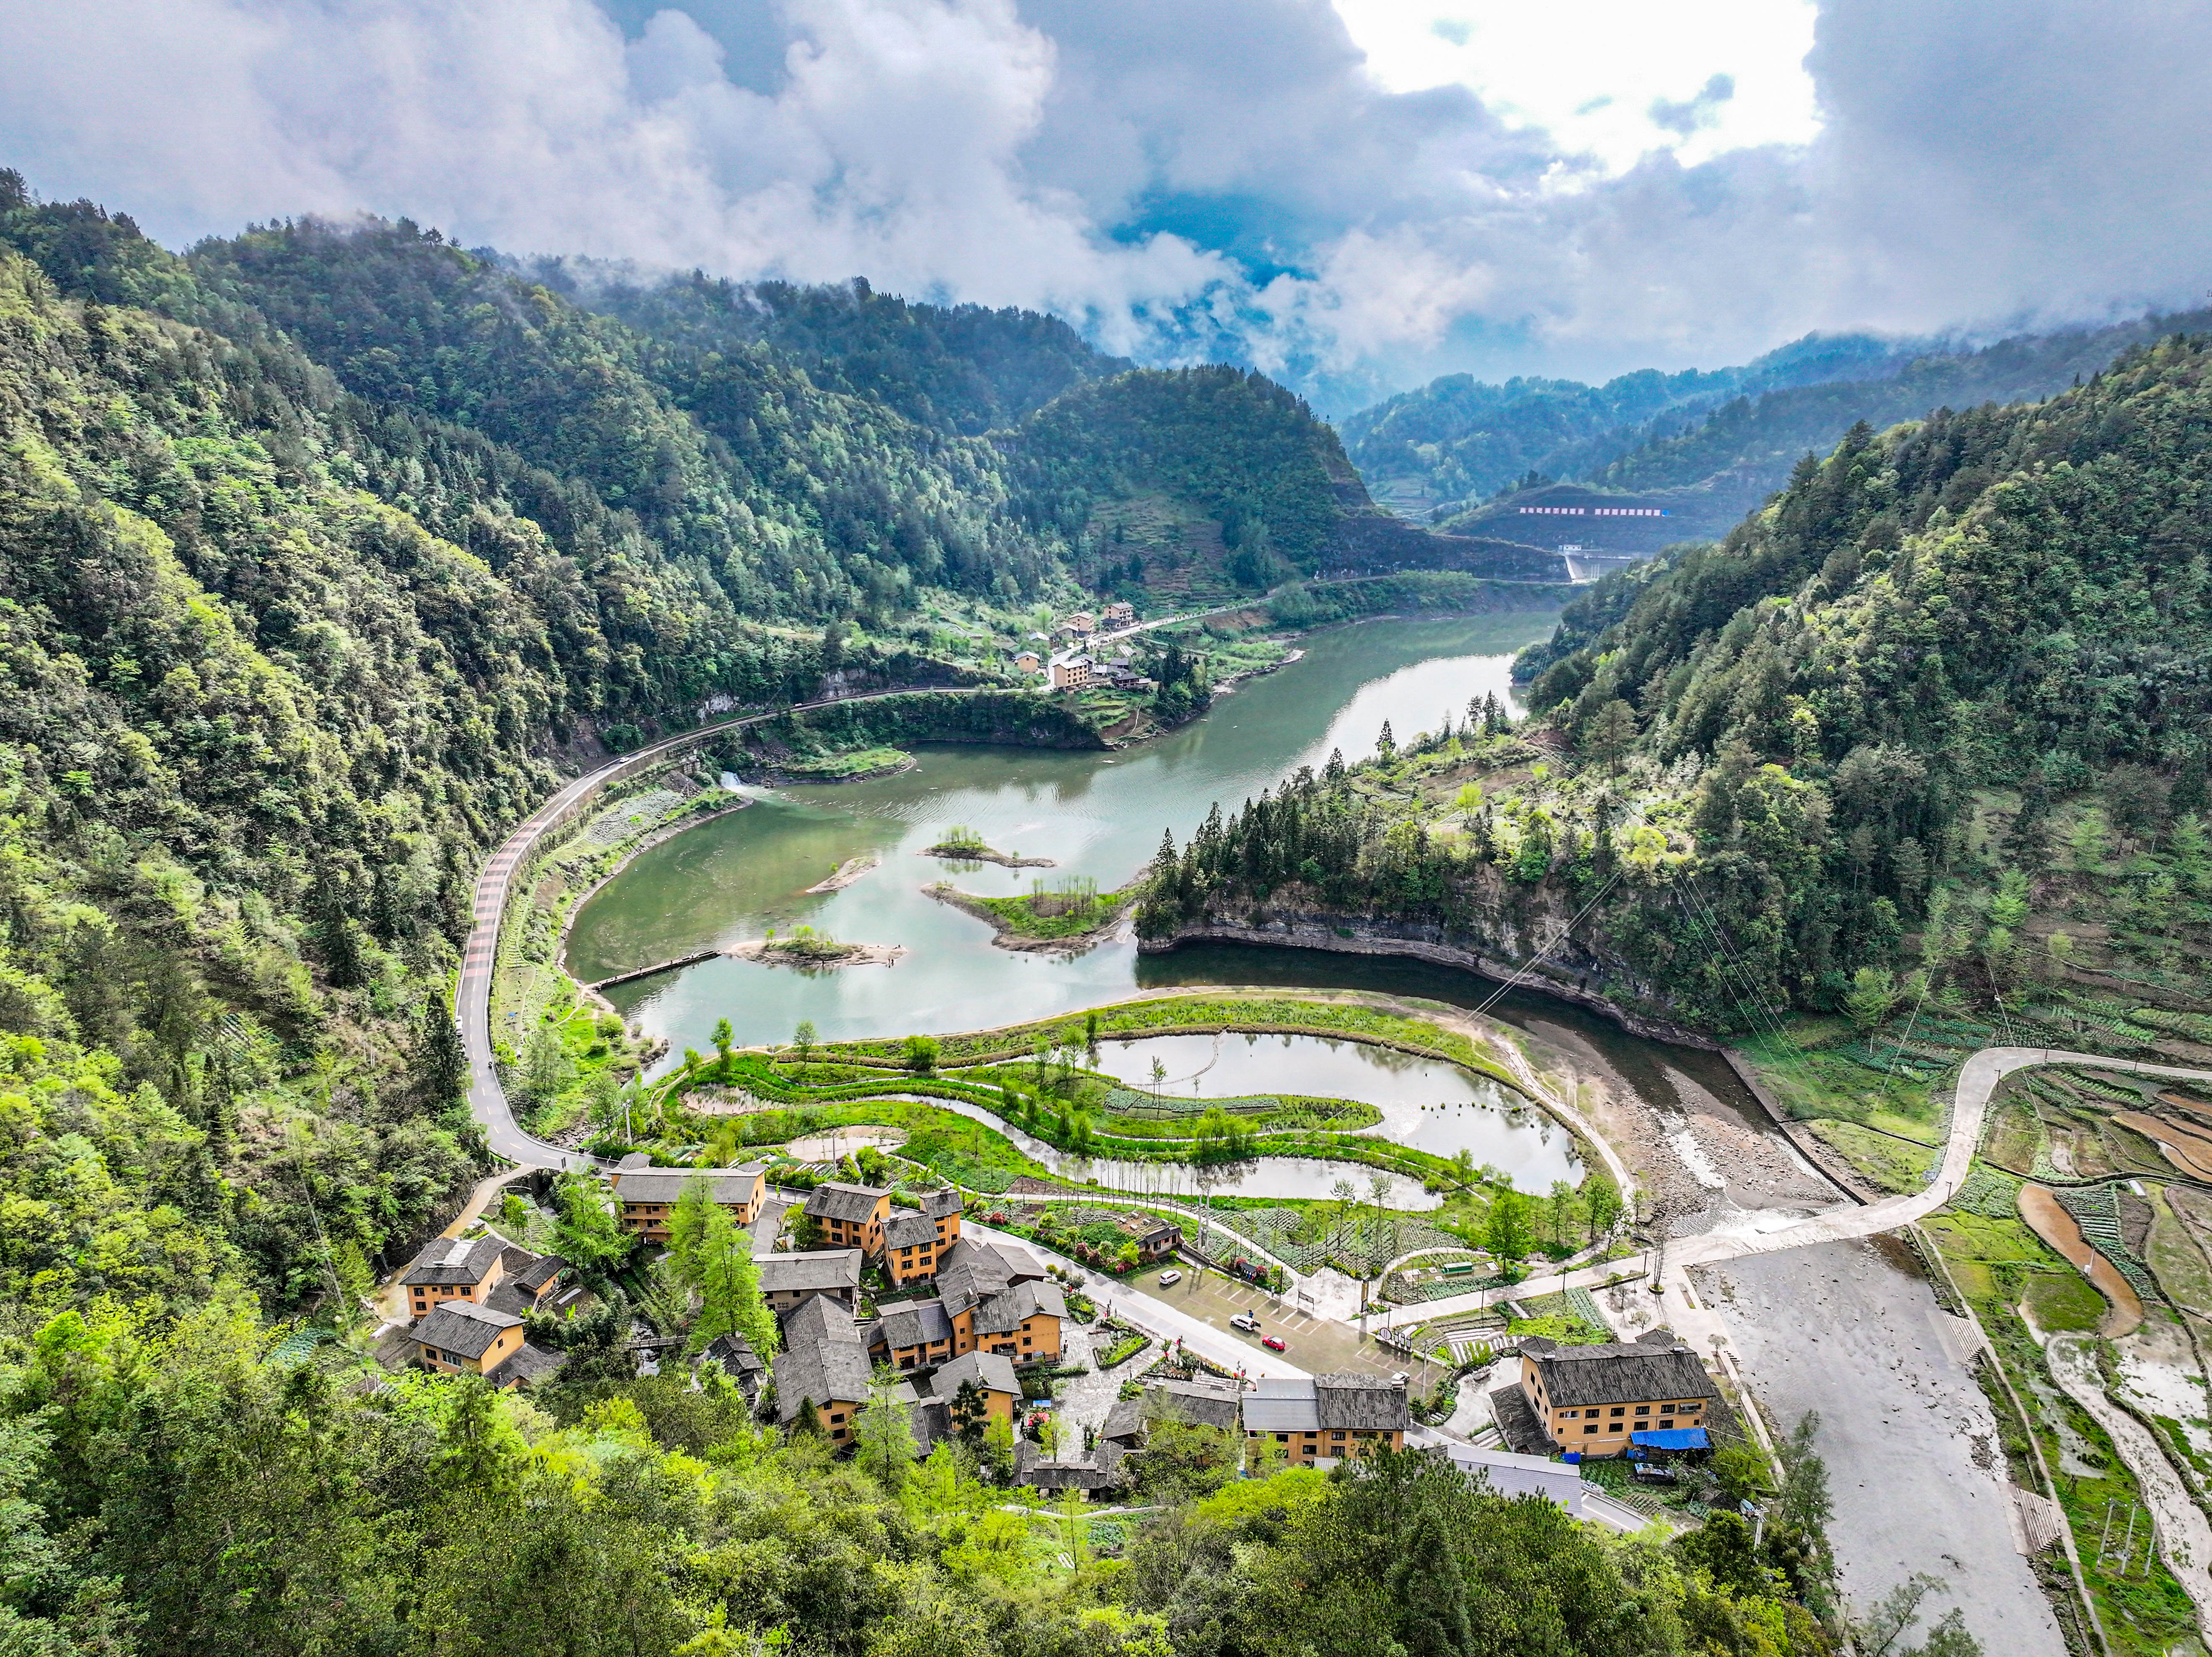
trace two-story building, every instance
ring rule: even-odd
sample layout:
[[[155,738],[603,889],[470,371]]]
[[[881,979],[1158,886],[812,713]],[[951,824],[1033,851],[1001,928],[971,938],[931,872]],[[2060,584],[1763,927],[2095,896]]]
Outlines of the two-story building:
[[[441,1373],[471,1373],[483,1375],[494,1387],[504,1391],[554,1372],[567,1361],[564,1354],[544,1351],[525,1340],[521,1318],[465,1300],[450,1300],[437,1305],[416,1325],[412,1338],[423,1366]]]
[[[994,1351],[1019,1363],[1058,1362],[1061,1349],[1061,1330],[1067,1314],[1064,1297],[1033,1256],[1015,1247],[963,1236],[941,1255],[938,1277],[939,1297],[952,1327],[954,1357],[973,1350]]]
[[[1626,1453],[1638,1435],[1705,1429],[1720,1394],[1694,1350],[1664,1327],[1649,1332],[1635,1342],[1562,1346],[1547,1338],[1533,1338],[1522,1344],[1519,1392],[1544,1434],[1564,1451],[1601,1458]]]
[[[508,1246],[499,1237],[489,1235],[474,1239],[438,1237],[424,1247],[401,1277],[410,1318],[420,1318],[439,1305],[453,1300],[485,1304],[506,1276],[505,1253]]]
[[[1142,1448],[1154,1423],[1164,1418],[1233,1432],[1240,1427],[1242,1397],[1237,1383],[1229,1381],[1163,1380],[1145,1382],[1137,1398],[1117,1399],[1109,1411],[1098,1437],[1130,1451]]]
[[[1032,650],[1024,649],[1016,653],[1012,663],[1015,671],[1025,675],[1036,674],[1042,670],[1042,663],[1037,652]]]
[[[929,1379],[930,1394],[950,1408],[957,1402],[963,1388],[972,1384],[988,1419],[1012,1423],[1022,1399],[1022,1389],[1011,1360],[1001,1355],[985,1352],[971,1352],[942,1364]]]
[[[1297,1380],[1261,1380],[1242,1399],[1242,1417],[1248,1442],[1258,1452],[1262,1440],[1272,1440],[1291,1466],[1324,1466],[1375,1448],[1401,1449],[1410,1417],[1406,1385],[1367,1375],[1346,1373],[1321,1375]]]
[[[890,1191],[841,1181],[830,1181],[811,1191],[803,1211],[819,1228],[821,1244],[827,1248],[856,1247],[871,1259],[880,1255],[884,1249],[884,1228],[890,1211]]]
[[[896,1288],[935,1278],[939,1260],[959,1237],[963,1211],[958,1192],[948,1187],[923,1193],[920,1210],[891,1211],[883,1228],[884,1271]]]
[[[882,1307],[878,1319],[861,1329],[872,1359],[885,1363],[903,1372],[929,1369],[953,1357],[953,1326],[941,1301],[928,1298]]]
[[[853,1443],[859,1411],[867,1399],[872,1369],[850,1312],[830,1298],[817,1296],[804,1301],[784,1322],[785,1347],[773,1363],[778,1417],[787,1429],[798,1419],[808,1401],[814,1405],[823,1435],[836,1446]]]
[[[666,1242],[674,1208],[689,1187],[702,1185],[711,1202],[728,1211],[738,1226],[750,1227],[757,1218],[766,1195],[766,1164],[756,1162],[729,1168],[666,1168],[630,1164],[642,1154],[634,1153],[610,1176],[620,1209],[620,1224],[652,1242]]]
[[[837,1249],[761,1254],[754,1257],[757,1279],[764,1300],[779,1318],[786,1317],[809,1299],[819,1296],[833,1300],[849,1315],[857,1308],[863,1256],[858,1247]]]

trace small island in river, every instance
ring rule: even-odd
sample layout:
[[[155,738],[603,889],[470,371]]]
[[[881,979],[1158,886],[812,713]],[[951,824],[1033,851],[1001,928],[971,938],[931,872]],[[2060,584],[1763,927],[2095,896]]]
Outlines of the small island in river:
[[[804,925],[781,939],[771,933],[767,938],[734,944],[725,952],[732,958],[817,970],[867,965],[892,966],[907,953],[903,946],[843,942]]]
[[[920,853],[951,861],[991,863],[1012,869],[1055,866],[1054,860],[1048,858],[1024,858],[1017,854],[1000,852],[986,844],[979,834],[964,825],[956,825],[947,830],[940,840]]]
[[[805,895],[820,895],[838,891],[854,883],[878,865],[880,859],[873,854],[864,854],[844,860],[832,874],[816,884],[805,889]]]
[[[1098,893],[1095,881],[1071,877],[1049,892],[1037,881],[1028,895],[991,898],[962,890],[944,881],[923,888],[930,897],[985,920],[994,928],[996,946],[1014,950],[1076,953],[1090,947],[1112,929],[1137,895],[1133,890]]]

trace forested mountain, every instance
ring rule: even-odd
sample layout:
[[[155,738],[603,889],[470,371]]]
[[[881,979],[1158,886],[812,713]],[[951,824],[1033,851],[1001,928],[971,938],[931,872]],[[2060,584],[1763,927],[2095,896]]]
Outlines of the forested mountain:
[[[1449,533],[1498,534],[1481,508],[1486,498],[1510,496],[1516,484],[1569,480],[1666,502],[1686,526],[1685,539],[1721,531],[1784,485],[1801,457],[1829,449],[1861,421],[1878,430],[1940,410],[2045,398],[2104,367],[2129,346],[2212,323],[2210,312],[2012,337],[1984,348],[1928,348],[1855,336],[1812,337],[1737,368],[1666,375],[1646,370],[1594,388],[1565,382],[1516,380],[1491,386],[1456,375],[1362,411],[1341,423],[1348,453],[1379,499],[1433,519]]]
[[[1638,371],[1595,386],[1572,381],[1516,378],[1501,384],[1482,382],[1466,373],[1445,376],[1346,416],[1340,424],[1348,456],[1378,495],[1403,510],[1447,513],[1482,501],[1527,476],[1584,479],[1642,439],[1656,416],[1672,414],[1675,424],[1731,397],[1831,379],[1863,379],[1891,369],[1904,359],[1905,348],[1867,337],[1814,335],[1739,367],[1708,371]]]
[[[915,422],[969,435],[1012,425],[1086,379],[1126,372],[1135,365],[1095,351],[1059,319],[1013,308],[926,305],[874,291],[863,278],[841,285],[739,284],[693,274],[648,282],[586,260],[539,260],[520,267],[528,276],[665,344],[720,355],[757,342],[772,345],[819,387],[869,397]]]
[[[1163,1433],[1147,1476],[1162,1516],[1116,1560],[1045,1548],[968,1444],[915,1467],[902,1416],[872,1395],[844,1462],[817,1432],[765,1430],[720,1370],[637,1377],[625,1303],[556,1327],[570,1361],[556,1384],[514,1399],[466,1376],[370,1370],[349,1309],[448,1214],[483,1167],[448,995],[483,853],[606,735],[692,719],[702,702],[775,704],[816,692],[834,662],[892,680],[951,671],[921,654],[918,608],[953,604],[990,627],[1120,562],[1132,523],[1179,525],[1178,557],[1249,581],[1323,559],[1376,516],[1328,432],[1267,380],[1224,369],[1081,379],[997,438],[967,437],[814,378],[775,341],[666,338],[586,311],[410,225],[270,227],[173,257],[89,204],[42,204],[0,173],[0,1652],[50,1657],[220,1653],[729,1657],[770,1650],[855,1657],[1297,1657],[1300,1652],[1533,1650],[1647,1657],[1720,1649],[1820,1657],[1818,1460],[1793,1462],[1801,1507],[1778,1504],[1760,1553],[1740,1521],[1675,1544],[1580,1527],[1542,1500],[1505,1501],[1427,1457],[1382,1457],[1332,1480],[1306,1470],[1231,1484],[1240,1446],[1219,1429]],[[616,1223],[581,1181],[555,1193],[556,1239],[581,1263]]]
[[[1565,914],[1591,907],[1551,968],[1652,1014],[1726,1029],[1759,1020],[1762,1005],[1834,1008],[1863,972],[1982,1003],[2036,973],[2078,974],[2073,932],[2045,964],[2020,948],[2026,935],[2094,926],[2110,971],[2202,998],[2212,882],[2203,822],[2212,614],[2212,340],[2173,335],[2046,402],[1954,412],[1880,434],[1856,427],[1825,461],[1802,460],[1783,493],[1717,546],[1689,548],[1602,583],[1569,608],[1556,640],[1527,658],[1539,719],[1510,735],[1483,725],[1428,733],[1379,764],[1301,781],[1162,861],[1141,925],[1158,937],[1213,920],[1327,911],[1520,958]]]

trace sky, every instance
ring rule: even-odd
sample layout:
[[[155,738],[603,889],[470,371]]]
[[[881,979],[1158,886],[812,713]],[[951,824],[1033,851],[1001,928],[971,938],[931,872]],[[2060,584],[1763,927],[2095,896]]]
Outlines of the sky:
[[[2200,94],[2212,47],[2212,0],[0,0],[0,156],[45,197],[100,200],[173,246],[278,216],[409,215],[467,245],[811,282],[859,276],[912,297],[1053,310],[1105,348],[1160,363],[1224,356],[1276,372],[1336,410],[1443,372],[1580,377],[1739,361],[1809,331],[1984,332],[2203,302],[2212,284],[2212,102]]]

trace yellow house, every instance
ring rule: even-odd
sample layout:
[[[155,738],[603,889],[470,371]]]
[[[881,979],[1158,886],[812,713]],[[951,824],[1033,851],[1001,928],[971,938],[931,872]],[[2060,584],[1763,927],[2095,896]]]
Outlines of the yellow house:
[[[731,1168],[671,1168],[624,1165],[610,1176],[621,1210],[620,1224],[651,1241],[667,1241],[671,1217],[687,1187],[702,1181],[713,1202],[727,1211],[738,1226],[750,1226],[758,1217],[766,1195],[765,1163],[750,1163]]]
[[[891,1212],[883,1227],[885,1271],[895,1287],[935,1278],[939,1260],[959,1238],[963,1209],[957,1191],[946,1188],[924,1193],[921,1210]]]
[[[890,1191],[839,1181],[824,1182],[810,1193],[803,1211],[820,1227],[822,1246],[828,1248],[857,1247],[872,1259],[884,1252],[884,1229],[890,1210]]]
[[[497,1236],[488,1235],[471,1240],[441,1237],[435,1238],[421,1251],[400,1278],[407,1293],[410,1317],[419,1319],[441,1304],[453,1300],[483,1304],[507,1274],[505,1259],[507,1246]]]
[[[949,1410],[963,1386],[972,1381],[981,1394],[988,1418],[1012,1423],[1023,1393],[1011,1360],[1000,1355],[972,1352],[942,1364],[928,1381],[932,1397],[945,1403]]]
[[[1067,1314],[1064,1297],[1035,1259],[1019,1249],[969,1238],[957,1241],[939,1258],[939,1295],[953,1331],[953,1356],[980,1350],[1006,1356],[1018,1363],[1057,1362],[1062,1348],[1061,1327]]]
[[[1255,1447],[1271,1438],[1291,1466],[1325,1465],[1376,1447],[1401,1449],[1410,1417],[1406,1385],[1362,1374],[1343,1372],[1295,1380],[1261,1380],[1242,1399],[1242,1416],[1249,1443]]]
[[[494,1387],[505,1391],[555,1371],[567,1361],[564,1354],[546,1352],[526,1343],[520,1318],[466,1301],[454,1300],[439,1305],[416,1324],[412,1336],[424,1367],[444,1374],[471,1373],[483,1375]]]
[[[1536,1337],[1522,1344],[1520,1391],[1539,1424],[1561,1450],[1610,1457],[1627,1451],[1638,1433],[1705,1428],[1711,1416],[1710,1404],[1720,1395],[1694,1350],[1663,1327],[1649,1332],[1636,1342],[1565,1346]]]

